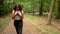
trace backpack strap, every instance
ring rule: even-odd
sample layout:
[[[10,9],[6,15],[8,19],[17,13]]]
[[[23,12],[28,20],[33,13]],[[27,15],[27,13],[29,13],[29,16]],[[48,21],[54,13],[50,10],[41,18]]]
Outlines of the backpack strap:
[[[22,10],[20,10],[20,11],[22,15]]]
[[[16,11],[17,10],[14,10],[14,15]]]
[[[16,10],[14,10],[14,15],[16,12]],[[20,10],[20,11],[22,15],[22,10]]]

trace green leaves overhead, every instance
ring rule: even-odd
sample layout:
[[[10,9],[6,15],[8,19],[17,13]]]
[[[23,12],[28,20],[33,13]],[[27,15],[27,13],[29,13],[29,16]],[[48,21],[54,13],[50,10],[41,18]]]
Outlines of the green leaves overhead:
[[[42,1],[43,7],[43,11],[47,11],[45,12],[49,11],[51,4],[51,0],[13,0],[13,2],[12,3],[8,3],[8,0],[4,0],[4,10],[8,10],[6,9],[12,10],[13,9],[15,4],[20,4],[22,7],[24,11],[28,12],[32,12],[32,11],[34,7],[34,11],[37,12],[39,11],[39,6],[41,3]],[[60,0],[56,0],[55,9],[55,13],[57,11],[57,7],[58,3],[56,2],[60,1]],[[1,5],[0,5],[1,8],[3,6]]]

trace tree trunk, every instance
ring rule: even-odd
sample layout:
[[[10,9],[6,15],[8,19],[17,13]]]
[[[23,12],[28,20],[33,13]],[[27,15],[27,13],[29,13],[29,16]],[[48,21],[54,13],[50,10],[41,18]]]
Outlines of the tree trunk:
[[[43,4],[43,0],[41,0],[41,2],[39,6],[39,15],[40,17],[43,13],[42,14]]]
[[[2,1],[4,0],[0,0],[0,3],[4,2]]]
[[[3,3],[4,5],[3,0],[0,0],[0,15],[2,15],[3,7]]]
[[[33,6],[33,15],[35,15],[34,8]]]
[[[55,2],[57,0],[52,0],[51,6],[50,9],[48,16],[48,25],[51,25],[52,15],[52,14],[54,10]]]
[[[58,1],[58,10],[57,14],[56,19],[59,19],[60,17],[60,1]]]
[[[35,7],[35,3],[31,0],[31,2],[32,14],[35,15],[35,13],[34,8],[35,8],[34,5]]]

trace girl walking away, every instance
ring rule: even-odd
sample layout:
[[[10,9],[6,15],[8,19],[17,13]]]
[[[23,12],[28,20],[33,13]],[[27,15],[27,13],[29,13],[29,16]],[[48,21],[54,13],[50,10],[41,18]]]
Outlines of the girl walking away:
[[[23,22],[23,11],[20,5],[16,4],[18,5],[15,5],[13,12],[12,10],[13,15],[12,19],[14,20],[14,24],[17,34],[22,34]]]

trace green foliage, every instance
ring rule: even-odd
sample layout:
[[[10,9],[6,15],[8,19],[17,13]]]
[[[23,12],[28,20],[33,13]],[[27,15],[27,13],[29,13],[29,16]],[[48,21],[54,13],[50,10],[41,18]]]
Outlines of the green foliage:
[[[49,11],[51,4],[51,0],[44,0],[43,2],[44,8],[42,9],[46,12]]]
[[[14,6],[15,2],[15,1],[11,3],[9,2],[8,4],[8,0],[4,0],[3,3],[0,3],[0,10],[1,8],[0,12],[1,10],[0,15],[4,15],[11,12]]]
[[[43,5],[43,10],[42,10],[43,12],[48,12],[50,8],[51,5],[51,0],[13,0],[13,2],[12,3],[8,3],[8,0],[4,0],[3,2],[5,3],[3,3],[4,4],[4,6],[1,5],[2,3],[0,4],[0,8],[4,10],[1,13],[6,14],[6,13],[10,13],[13,9],[15,4],[20,4],[25,12],[33,12],[34,11],[34,12],[39,12],[39,6],[41,2],[42,2]],[[56,14],[57,10],[58,3],[57,3],[59,0],[57,0],[55,4],[54,14]],[[2,7],[4,7],[2,8]],[[43,1],[43,2],[42,1]],[[33,10],[34,9],[34,10]]]

